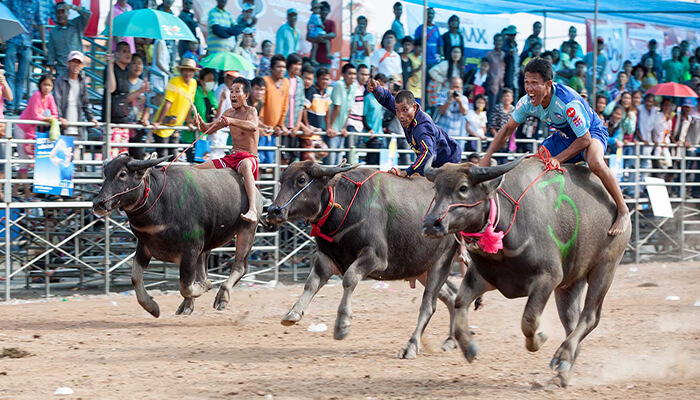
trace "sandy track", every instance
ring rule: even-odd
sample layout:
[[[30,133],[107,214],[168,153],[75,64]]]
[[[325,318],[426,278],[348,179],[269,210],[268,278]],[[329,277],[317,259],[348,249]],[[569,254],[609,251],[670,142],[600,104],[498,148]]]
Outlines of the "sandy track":
[[[0,398],[19,399],[61,398],[52,394],[60,386],[69,386],[76,392],[67,399],[117,398],[121,399],[260,398],[381,399],[388,398],[435,399],[476,397],[504,399],[539,398],[696,398],[700,392],[700,307],[692,305],[700,299],[700,264],[640,264],[638,273],[630,273],[629,266],[621,266],[605,303],[601,324],[584,342],[569,389],[548,390],[541,388],[553,374],[546,365],[565,336],[551,300],[544,312],[542,326],[550,339],[538,353],[527,353],[519,324],[525,300],[508,300],[493,291],[484,296],[485,308],[470,314],[480,349],[477,360],[469,365],[458,350],[446,354],[439,347],[447,332],[448,313],[441,303],[427,331],[417,360],[400,360],[395,357],[414,329],[422,291],[409,289],[407,282],[390,282],[388,289],[372,289],[373,281],[359,284],[353,302],[354,320],[349,337],[341,342],[332,339],[332,328],[341,292],[339,280],[322,289],[299,326],[284,327],[278,322],[304,288],[300,285],[275,288],[235,289],[228,309],[220,313],[211,308],[215,292],[208,293],[197,301],[195,313],[187,318],[173,315],[181,299],[178,294],[154,294],[163,316],[156,320],[140,308],[134,296],[122,295],[68,298],[28,304],[0,304],[0,348],[18,348],[34,355],[20,359],[0,358]],[[310,323],[327,323],[329,330],[321,333],[306,332]],[[668,295],[680,296],[680,301],[665,300]],[[659,286],[639,287],[647,281]]]

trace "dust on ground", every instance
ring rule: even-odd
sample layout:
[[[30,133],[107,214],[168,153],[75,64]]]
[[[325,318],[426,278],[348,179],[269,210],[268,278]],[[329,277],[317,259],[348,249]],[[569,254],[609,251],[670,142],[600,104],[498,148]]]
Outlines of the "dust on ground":
[[[138,305],[133,295],[77,296],[32,302],[0,303],[0,348],[15,348],[32,355],[25,358],[0,357],[0,399],[66,398],[71,399],[229,399],[233,398],[316,399],[412,399],[485,398],[503,399],[580,398],[638,399],[651,398],[697,398],[700,388],[700,302],[700,263],[621,265],[605,302],[600,325],[585,339],[568,389],[547,389],[547,381],[554,375],[547,365],[565,336],[551,300],[542,317],[542,329],[550,338],[537,354],[526,351],[519,323],[526,299],[508,300],[494,291],[484,295],[484,308],[469,313],[480,351],[474,363],[469,364],[458,350],[446,353],[439,347],[447,332],[448,314],[441,302],[425,334],[417,360],[400,360],[395,357],[415,327],[422,291],[410,289],[406,282],[390,282],[388,287],[374,289],[371,280],[359,284],[353,299],[354,316],[350,335],[344,341],[333,340],[332,329],[343,286],[335,279],[318,293],[299,326],[285,327],[278,322],[303,291],[303,285],[235,289],[228,309],[219,313],[212,308],[215,290],[197,299],[195,312],[186,318],[173,315],[182,298],[176,293],[151,292],[160,306],[162,318],[154,319]],[[310,324],[326,323],[328,331],[317,333],[306,331]],[[63,397],[52,395],[58,387],[71,387],[75,394]]]

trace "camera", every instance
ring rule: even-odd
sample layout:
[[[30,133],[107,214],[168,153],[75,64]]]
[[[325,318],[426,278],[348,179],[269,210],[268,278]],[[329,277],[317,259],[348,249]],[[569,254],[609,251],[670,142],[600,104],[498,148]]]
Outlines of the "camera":
[[[392,83],[392,91],[397,92],[398,92],[402,90],[402,86],[400,84],[396,83]]]
[[[455,98],[459,98],[459,94],[458,91],[454,90],[456,91],[453,91],[452,96]]]

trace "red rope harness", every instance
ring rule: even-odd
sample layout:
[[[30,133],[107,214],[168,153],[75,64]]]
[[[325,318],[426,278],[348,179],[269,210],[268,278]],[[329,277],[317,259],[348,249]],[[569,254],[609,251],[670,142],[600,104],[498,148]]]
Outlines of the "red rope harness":
[[[543,145],[539,149],[537,154],[528,156],[528,158],[533,157],[537,157],[545,164],[545,169],[525,190],[520,196],[517,201],[502,188],[499,189],[503,194],[507,198],[513,203],[515,207],[511,221],[506,231],[505,230],[504,236],[508,234],[514,223],[517,213],[520,208],[520,202],[526,194],[543,175],[552,170],[556,170],[560,172],[566,172],[560,167],[554,167],[551,162],[551,154]]]
[[[383,171],[376,171],[361,182],[358,182],[351,179],[344,175],[340,176],[356,185],[355,192],[338,227],[331,233],[327,235],[321,232],[321,228],[327,220],[334,206],[334,201],[333,190],[329,187],[330,200],[324,212],[324,216],[317,222],[311,224],[312,226],[311,236],[318,236],[329,242],[333,242],[332,236],[340,230],[346,219],[361,187],[363,185],[373,177]]]

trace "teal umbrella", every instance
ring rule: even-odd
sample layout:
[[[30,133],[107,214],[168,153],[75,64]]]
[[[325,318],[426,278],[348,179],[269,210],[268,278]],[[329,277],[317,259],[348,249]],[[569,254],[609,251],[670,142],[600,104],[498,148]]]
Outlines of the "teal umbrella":
[[[219,52],[210,55],[200,60],[199,65],[206,68],[210,68],[225,71],[245,71],[254,70],[255,66],[245,58],[236,54],[228,52]]]
[[[11,38],[20,34],[25,33],[29,33],[23,25],[5,4],[0,3],[0,42],[5,42]]]
[[[197,39],[192,33],[185,23],[179,18],[171,14],[160,11],[149,9],[138,9],[140,10],[129,11],[116,16],[113,20],[113,35],[120,37],[132,37],[147,38],[169,40],[177,40],[196,41]],[[109,35],[107,26],[101,35]]]

